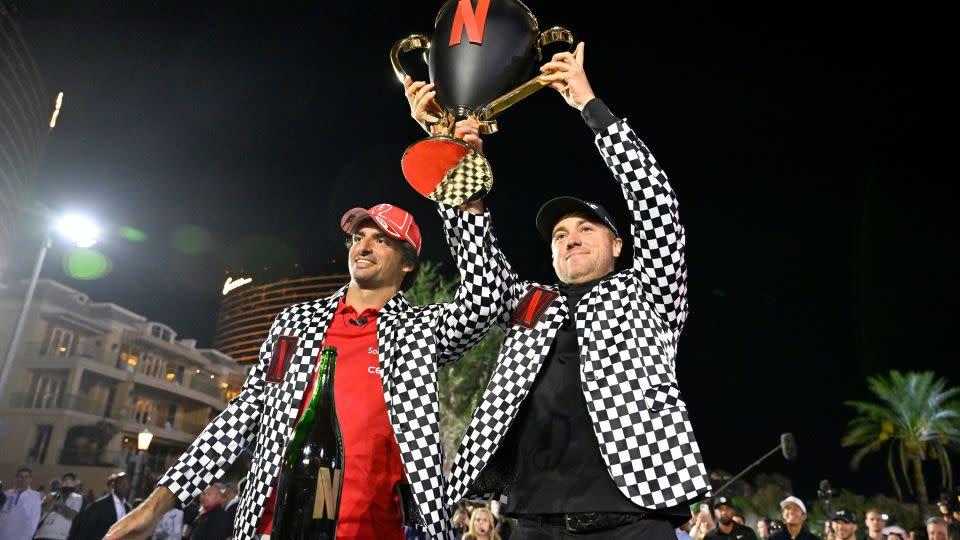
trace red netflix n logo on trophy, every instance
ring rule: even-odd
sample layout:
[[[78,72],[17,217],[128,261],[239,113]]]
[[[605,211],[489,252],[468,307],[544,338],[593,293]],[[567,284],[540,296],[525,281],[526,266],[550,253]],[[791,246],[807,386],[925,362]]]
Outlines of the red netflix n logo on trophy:
[[[454,17],[449,44],[450,48],[461,43],[464,28],[466,28],[468,40],[471,43],[482,45],[484,29],[486,19],[490,0],[477,0],[477,6],[476,11],[474,11],[470,0],[460,0]]]

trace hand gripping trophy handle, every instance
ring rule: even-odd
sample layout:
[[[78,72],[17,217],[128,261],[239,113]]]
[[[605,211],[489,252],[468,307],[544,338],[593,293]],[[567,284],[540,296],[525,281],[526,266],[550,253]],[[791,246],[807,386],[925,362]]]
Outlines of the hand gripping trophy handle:
[[[544,82],[537,76],[494,100],[478,111],[477,118],[482,122],[489,122],[503,111],[546,86]],[[537,39],[537,53],[538,59],[542,60],[542,48],[553,43],[564,42],[572,47],[574,41],[572,33],[568,30],[558,26],[541,31]],[[494,122],[494,132],[497,126]]]
[[[389,55],[390,61],[396,77],[403,84],[408,76],[409,76],[403,68],[400,61],[401,56],[415,50],[423,50],[423,58],[425,63],[427,63],[429,50],[431,45],[429,37],[421,34],[413,34],[395,43],[391,49]],[[438,122],[426,122],[431,134],[438,135],[452,132],[454,124],[454,117],[450,112],[441,106],[443,113]]]

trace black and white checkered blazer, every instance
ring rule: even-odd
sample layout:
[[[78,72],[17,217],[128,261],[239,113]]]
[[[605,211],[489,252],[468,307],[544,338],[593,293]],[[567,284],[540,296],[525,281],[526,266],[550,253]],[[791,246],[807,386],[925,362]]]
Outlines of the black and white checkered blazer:
[[[679,394],[675,373],[675,357],[678,339],[687,315],[684,229],[678,221],[676,199],[665,174],[625,121],[617,121],[598,134],[594,140],[610,170],[620,184],[633,220],[634,254],[632,268],[609,276],[582,298],[573,314],[581,353],[581,384],[602,456],[609,473],[621,492],[637,505],[650,509],[662,509],[710,494],[710,485],[685,405]],[[510,462],[510,456],[498,456],[494,466],[490,463],[528,393],[560,327],[569,315],[567,304],[557,288],[518,280],[499,251],[501,276],[507,284],[500,320],[507,334],[493,375],[473,416],[453,464],[448,490],[451,503],[473,495],[506,501],[509,484],[509,468],[496,465]],[[530,307],[529,299],[543,303],[542,312]]]
[[[407,476],[428,538],[453,539],[448,506],[444,505],[446,484],[441,467],[444,459],[439,431],[438,367],[460,358],[495,322],[495,305],[501,301],[495,294],[497,274],[490,266],[496,259],[492,253],[494,243],[489,214],[475,215],[442,206],[440,210],[447,239],[460,273],[461,284],[452,303],[413,307],[399,292],[380,311],[376,325],[384,396]],[[175,465],[159,480],[185,504],[211,483],[217,481],[247,443],[255,442],[255,453],[245,489],[238,504],[234,539],[245,540],[253,539],[295,422],[305,388],[311,379],[315,363],[344,287],[332,296],[286,308],[275,321],[261,349],[259,363],[252,368],[238,397],[204,429]],[[277,383],[268,382],[265,377],[276,339],[281,336],[297,336],[296,349],[285,373]]]

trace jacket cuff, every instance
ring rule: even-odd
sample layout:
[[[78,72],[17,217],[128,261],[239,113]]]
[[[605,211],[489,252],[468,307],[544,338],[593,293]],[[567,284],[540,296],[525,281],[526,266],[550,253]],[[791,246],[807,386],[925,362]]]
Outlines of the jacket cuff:
[[[585,105],[581,112],[581,116],[594,133],[598,134],[611,125],[619,121],[619,120],[609,109],[602,100],[598,98],[594,98]]]
[[[455,221],[461,221],[477,227],[486,227],[490,220],[491,216],[489,209],[485,208],[481,214],[474,214],[470,212],[462,210],[455,206],[448,205],[441,203],[437,203],[439,213],[444,220]]]

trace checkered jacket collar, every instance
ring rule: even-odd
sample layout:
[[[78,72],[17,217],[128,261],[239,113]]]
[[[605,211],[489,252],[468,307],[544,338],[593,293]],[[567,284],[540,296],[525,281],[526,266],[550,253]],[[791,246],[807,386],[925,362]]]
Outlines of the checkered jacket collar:
[[[342,298],[343,300],[349,288],[349,284],[343,286],[330,296],[316,301],[316,311],[313,317],[313,321],[318,322],[325,323],[330,313],[330,310],[336,310]],[[405,297],[402,291],[398,291],[379,311],[382,314],[397,314],[402,313],[411,308],[410,302]]]

